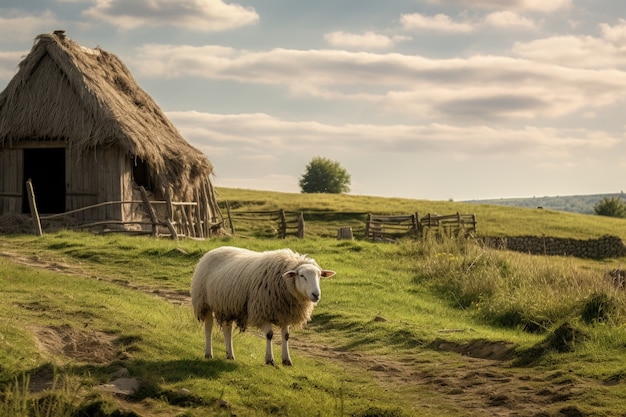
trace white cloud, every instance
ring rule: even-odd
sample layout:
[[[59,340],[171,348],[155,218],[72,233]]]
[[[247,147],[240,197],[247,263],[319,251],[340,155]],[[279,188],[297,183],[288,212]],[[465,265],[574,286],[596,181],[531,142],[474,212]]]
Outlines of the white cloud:
[[[509,29],[535,29],[536,26],[533,20],[511,11],[499,11],[490,13],[485,18],[485,24],[493,27]]]
[[[187,29],[206,32],[225,30],[256,23],[260,18],[254,9],[236,4],[229,4],[219,0],[135,0],[131,1],[121,0],[96,0],[94,6],[82,13],[98,21],[104,21],[124,29],[131,29],[142,26],[175,26]]]
[[[626,19],[619,19],[619,25],[611,26],[607,24],[601,24],[600,27],[603,34],[603,38],[609,42],[623,49],[626,48]]]
[[[509,0],[505,2],[501,0],[427,0],[431,3],[445,6],[460,7],[468,9],[473,8],[483,8],[499,10],[512,10],[551,13],[563,9],[571,8],[572,4],[572,0]]]
[[[0,80],[6,80],[8,84],[8,82],[17,72],[19,62],[27,55],[27,51],[23,51],[7,52],[0,51]]]
[[[518,129],[489,127],[485,125],[454,126],[447,124],[395,125],[355,124],[332,125],[311,121],[289,121],[261,113],[253,114],[234,114],[222,115],[192,111],[188,112],[167,112],[168,116],[187,140],[200,149],[206,149],[209,157],[216,155],[206,146],[219,150],[219,159],[227,159],[235,155],[239,158],[267,154],[267,149],[272,149],[273,158],[278,161],[286,155],[300,153],[311,155],[318,153],[321,148],[328,154],[337,154],[357,149],[362,152],[378,155],[382,153],[407,154],[447,152],[453,148],[458,158],[493,157],[508,155],[542,158],[574,159],[581,155],[614,148],[622,141],[605,132],[531,127]]]
[[[410,14],[403,14],[400,19],[402,26],[408,30],[414,30],[418,29],[452,33],[467,33],[472,32],[475,28],[473,24],[465,22],[454,22],[449,16],[442,14],[438,14],[434,16],[428,16],[418,13],[414,13]]]
[[[362,34],[357,34],[340,31],[335,31],[324,35],[325,40],[333,47],[341,47],[351,49],[362,49],[366,50],[381,49],[386,49],[394,46],[399,42],[408,40],[411,38],[404,36],[395,36],[391,37],[386,35],[380,34],[370,31],[368,31]]]
[[[414,55],[384,54],[330,50],[306,50],[278,49],[262,52],[239,51],[227,48],[160,45],[150,45],[139,50],[132,59],[134,69],[138,74],[155,77],[182,77],[191,76],[212,79],[225,79],[248,83],[284,85],[294,94],[325,100],[365,103],[394,114],[418,114],[422,117],[452,117],[473,120],[555,118],[581,110],[587,111],[614,103],[626,97],[626,72],[615,70],[568,68],[559,64],[536,62],[532,60],[492,56],[477,56],[453,59],[430,59]]]
[[[567,35],[535,40],[527,43],[516,43],[511,51],[518,56],[536,61],[577,68],[603,69],[608,68],[626,68],[626,59],[625,48],[615,44],[607,39],[603,39],[590,36],[579,36]],[[618,39],[616,32],[612,32],[609,36],[611,40]]]
[[[59,22],[54,13],[47,11],[39,13],[28,13],[14,9],[0,9],[0,27],[2,31],[2,41],[20,40],[33,39],[37,34],[51,31],[51,28],[57,28]]]

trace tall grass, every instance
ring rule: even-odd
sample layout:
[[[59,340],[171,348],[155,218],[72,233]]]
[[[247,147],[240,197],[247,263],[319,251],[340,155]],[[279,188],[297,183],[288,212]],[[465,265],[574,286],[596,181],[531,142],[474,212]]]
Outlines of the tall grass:
[[[76,382],[72,382],[67,378],[62,377],[55,373],[51,388],[40,394],[31,394],[30,389],[30,375],[26,374],[19,378],[15,378],[13,383],[6,385],[0,393],[0,415],[9,417],[66,417],[69,415],[74,415],[79,396],[80,385]]]
[[[510,328],[519,328],[531,332],[542,332],[563,321],[578,320],[587,323],[602,322],[615,324],[623,322],[626,317],[626,294],[612,286],[611,282],[596,270],[587,269],[568,258],[536,256],[500,251],[480,245],[470,239],[449,239],[445,238],[422,241],[408,241],[403,243],[403,250],[423,261],[413,281],[431,289],[457,308],[466,310],[488,324]]]

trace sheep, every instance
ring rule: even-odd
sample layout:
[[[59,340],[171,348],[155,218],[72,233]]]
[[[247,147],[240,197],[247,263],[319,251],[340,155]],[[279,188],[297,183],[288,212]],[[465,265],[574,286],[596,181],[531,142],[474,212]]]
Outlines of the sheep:
[[[205,358],[213,358],[212,333],[214,318],[221,327],[224,335],[227,359],[234,360],[232,337],[233,322],[237,324],[242,333],[249,326],[260,328],[264,332],[266,339],[265,364],[274,365],[272,346],[273,331],[272,325],[280,326],[281,330],[282,365],[292,366],[288,343],[290,326],[298,328],[309,321],[314,307],[321,298],[320,279],[335,275],[334,271],[321,269],[314,259],[288,249],[260,252],[229,246],[224,246],[207,252],[199,261],[194,271],[190,290],[195,317],[205,325]]]

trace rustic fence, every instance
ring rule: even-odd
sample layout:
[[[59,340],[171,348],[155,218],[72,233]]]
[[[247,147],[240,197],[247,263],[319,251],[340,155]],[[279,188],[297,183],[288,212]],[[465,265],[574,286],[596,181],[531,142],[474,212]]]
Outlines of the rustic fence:
[[[228,222],[231,234],[237,234],[235,223],[240,226],[246,229],[254,229],[256,237],[277,237],[283,239],[289,236],[295,236],[299,238],[304,238],[305,230],[304,216],[302,212],[292,212],[283,210],[269,211],[231,211],[228,202],[226,206]]]
[[[161,236],[168,236],[174,239],[181,237],[206,238],[220,233],[223,227],[223,221],[217,221],[208,217],[197,202],[172,202],[168,195],[164,201],[150,200],[144,188],[140,186],[141,200],[118,201],[104,202],[61,213],[42,216],[39,215],[32,185],[29,179],[27,183],[28,202],[36,235],[41,236],[43,232],[42,222],[61,222],[66,229],[86,229],[101,228],[103,233],[120,232],[139,234],[150,234],[156,237]],[[141,212],[140,220],[125,221],[108,219],[74,224],[73,217],[77,214],[109,205],[130,205],[136,210]],[[156,210],[158,206],[165,206],[165,215],[159,215],[164,210]]]
[[[415,237],[419,235],[418,214],[415,213],[410,215],[378,215],[368,214],[365,229],[365,239],[376,241],[393,241],[403,237]]]
[[[368,214],[366,225],[365,238],[369,240],[380,241],[394,241],[400,238],[407,237],[420,237],[430,233],[435,233],[439,235],[456,236],[466,236],[476,231],[476,218],[474,214],[462,214],[458,213],[449,215],[436,215],[428,214],[420,218],[418,212],[408,215],[380,215]]]
[[[430,214],[418,219],[418,223],[421,229],[421,233],[435,232],[442,235],[453,236],[467,236],[476,232],[476,227],[477,223],[475,214],[461,214],[457,212],[456,214],[444,215]]]

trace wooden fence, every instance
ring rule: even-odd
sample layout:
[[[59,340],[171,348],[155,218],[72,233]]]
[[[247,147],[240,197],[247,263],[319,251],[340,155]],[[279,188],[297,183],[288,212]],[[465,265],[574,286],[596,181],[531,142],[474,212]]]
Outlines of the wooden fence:
[[[197,202],[174,202],[168,198],[164,201],[150,200],[144,188],[140,187],[142,200],[118,201],[105,202],[62,213],[43,216],[39,215],[32,185],[29,179],[27,185],[28,201],[36,235],[41,236],[43,232],[42,222],[63,222],[63,228],[72,229],[92,229],[100,226],[103,232],[120,232],[140,234],[150,234],[155,237],[162,236],[168,236],[174,239],[181,237],[206,238],[220,233],[223,227],[223,222],[212,222],[207,218],[203,216]],[[130,205],[143,212],[142,220],[126,221],[109,219],[77,224],[73,224],[72,217],[78,213],[109,205]],[[165,205],[165,216],[157,215],[163,210],[156,210],[154,206]],[[134,230],[128,227],[136,227]]]
[[[376,241],[392,241],[404,237],[415,237],[419,236],[418,213],[408,215],[380,215],[368,214],[366,222],[365,233],[365,239]]]
[[[302,212],[291,212],[280,209],[275,211],[241,211],[237,212],[231,211],[228,203],[226,204],[227,216],[231,234],[236,235],[235,223],[247,229],[256,229],[255,236],[260,237],[277,237],[283,239],[289,236],[295,236],[299,238],[304,238],[305,230],[304,216]]]
[[[367,240],[382,241],[394,241],[403,237],[420,237],[430,233],[451,236],[467,235],[476,231],[476,218],[474,214],[462,214],[458,213],[449,215],[433,215],[429,213],[425,216],[420,218],[418,212],[408,215],[380,215],[368,214],[366,225],[365,237]]]

